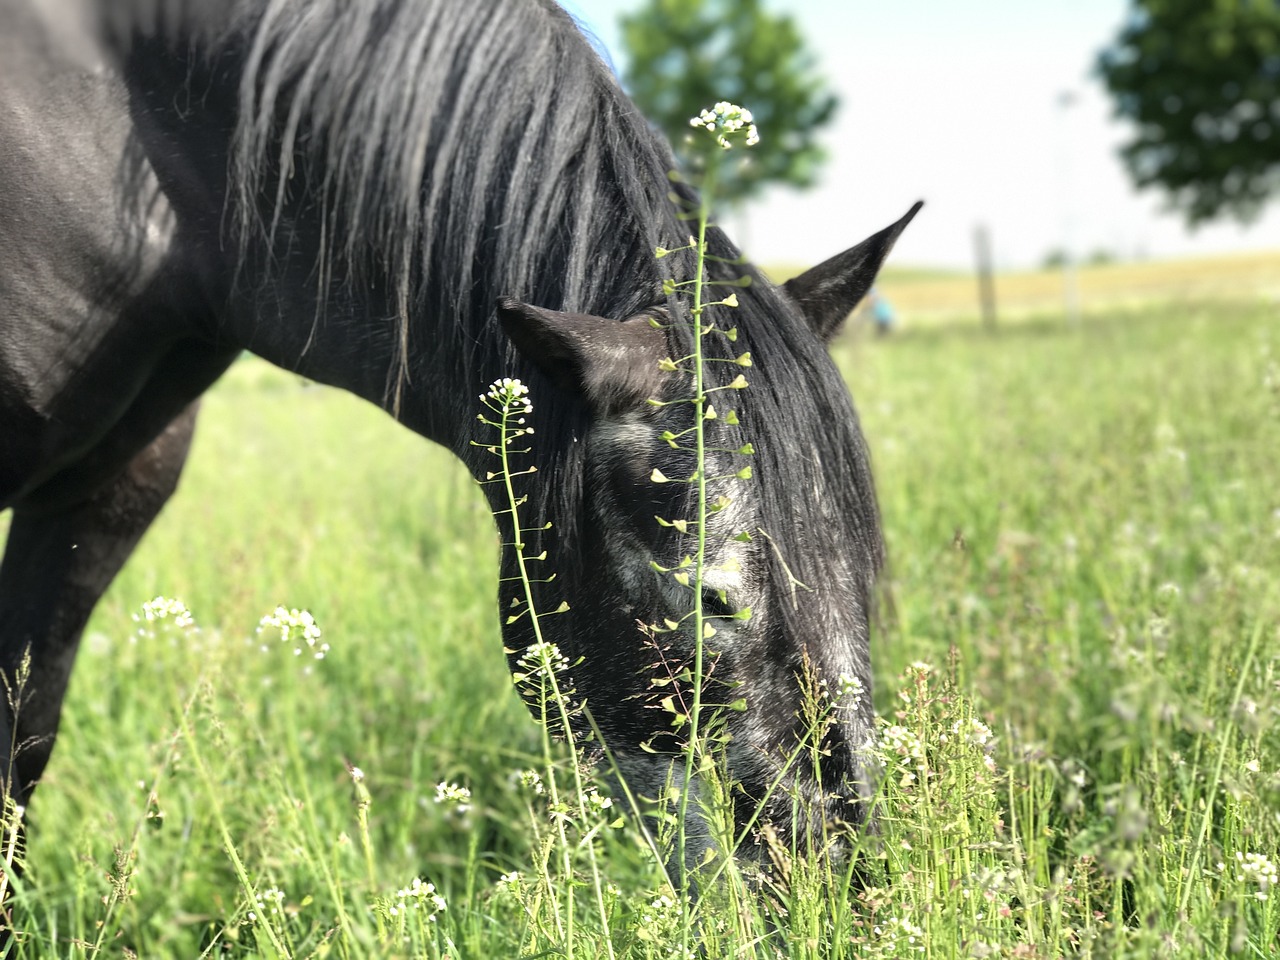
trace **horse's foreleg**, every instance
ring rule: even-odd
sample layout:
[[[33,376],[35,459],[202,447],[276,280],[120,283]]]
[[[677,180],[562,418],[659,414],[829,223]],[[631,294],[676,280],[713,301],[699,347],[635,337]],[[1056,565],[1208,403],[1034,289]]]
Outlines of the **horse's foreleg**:
[[[81,502],[51,510],[15,508],[0,575],[0,666],[8,696],[0,706],[0,785],[15,803],[25,806],[50,757],[66,687],[80,638],[93,608],[175,488],[189,448],[197,406],[193,403],[130,462],[121,474]]]

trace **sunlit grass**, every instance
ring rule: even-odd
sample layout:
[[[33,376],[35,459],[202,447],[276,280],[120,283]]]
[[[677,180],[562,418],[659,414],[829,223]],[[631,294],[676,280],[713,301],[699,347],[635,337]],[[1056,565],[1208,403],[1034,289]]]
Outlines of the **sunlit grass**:
[[[879,834],[866,839],[856,865],[806,862],[775,850],[777,884],[752,902],[720,887],[707,892],[700,927],[706,957],[986,957],[1275,955],[1280,913],[1266,867],[1280,859],[1280,512],[1280,334],[1265,307],[1219,307],[1090,320],[1077,331],[1046,323],[991,337],[943,331],[838,346],[872,447],[891,555],[874,654],[885,760]],[[248,360],[209,395],[184,486],[90,623],[57,748],[32,812],[30,868],[12,909],[26,938],[10,956],[280,956],[500,958],[567,955],[550,898],[578,898],[573,957],[672,957],[679,916],[633,822],[595,832],[605,898],[561,875],[536,885],[558,836],[527,769],[548,770],[540,736],[507,677],[494,605],[498,537],[477,490],[451,458],[361,404]],[[320,661],[257,629],[279,604],[309,609],[332,649]],[[182,597],[201,629],[131,619],[155,595]],[[440,783],[470,789],[470,800],[437,801]]]

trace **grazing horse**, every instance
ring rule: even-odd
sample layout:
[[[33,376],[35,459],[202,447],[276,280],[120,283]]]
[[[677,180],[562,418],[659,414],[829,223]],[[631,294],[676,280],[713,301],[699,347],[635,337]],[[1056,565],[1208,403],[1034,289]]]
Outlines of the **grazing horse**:
[[[545,629],[574,664],[572,681],[637,792],[653,794],[668,775],[671,758],[639,749],[669,727],[643,695],[655,661],[654,645],[639,628],[690,608],[689,591],[656,571],[690,553],[689,534],[654,520],[690,515],[691,487],[650,483],[652,470],[688,477],[689,457],[660,438],[688,426],[689,406],[648,404],[688,395],[688,378],[658,361],[690,353],[686,303],[663,290],[664,268],[687,280],[694,268],[688,251],[658,262],[654,248],[683,246],[692,191],[667,179],[674,160],[565,13],[550,0],[0,0],[0,507],[13,510],[0,577],[0,667],[10,678],[29,655],[26,702],[0,715],[0,773],[13,800],[26,804],[49,758],[76,649],[91,610],[178,483],[200,396],[242,351],[379,404],[408,428],[452,450],[479,477],[494,464],[479,447],[476,393],[504,374],[533,385],[535,432],[525,518],[555,525],[540,536],[556,581],[540,587],[545,608],[569,604]],[[714,640],[715,681],[732,684],[746,711],[728,713],[728,761],[746,826],[757,803],[784,839],[806,838],[834,819],[863,822],[870,779],[863,754],[872,731],[867,616],[883,546],[867,450],[847,391],[825,347],[864,293],[916,206],[898,223],[780,287],[747,265],[721,231],[709,231],[713,280],[749,273],[754,283],[712,322],[739,330],[734,352],[751,351],[750,388],[733,395],[740,425],[723,427],[733,446],[749,440],[757,450],[752,477],[736,482],[727,524],[755,534],[749,542],[711,538],[706,604],[723,615],[751,606],[751,619],[727,621]],[[826,732],[824,764],[784,765],[805,730],[799,707],[806,675],[857,677],[867,693]],[[527,619],[503,627],[513,658],[532,641]],[[688,659],[693,641],[679,632],[663,637],[667,657]],[[712,363],[709,374],[723,385],[739,368]],[[508,550],[502,576],[516,573]]]

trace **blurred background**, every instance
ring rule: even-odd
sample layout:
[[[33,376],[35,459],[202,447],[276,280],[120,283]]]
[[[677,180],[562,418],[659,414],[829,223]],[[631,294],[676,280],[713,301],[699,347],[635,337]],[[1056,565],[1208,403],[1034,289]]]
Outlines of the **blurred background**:
[[[1217,3],[1212,0],[991,0],[962,4],[931,0],[900,4],[851,3],[841,0],[566,0],[642,108],[677,138],[679,123],[716,98],[734,100],[755,111],[766,148],[803,139],[806,147],[778,160],[720,217],[737,241],[775,275],[786,276],[830,256],[900,216],[919,197],[927,205],[896,248],[881,288],[903,323],[976,313],[980,307],[973,275],[983,243],[1000,278],[993,307],[1002,316],[1110,307],[1171,297],[1280,296],[1280,205],[1265,202],[1280,172],[1280,6],[1272,0]]]

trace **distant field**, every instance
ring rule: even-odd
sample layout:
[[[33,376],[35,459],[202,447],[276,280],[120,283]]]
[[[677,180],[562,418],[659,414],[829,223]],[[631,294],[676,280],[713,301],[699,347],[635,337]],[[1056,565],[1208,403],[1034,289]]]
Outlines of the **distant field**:
[[[1133,262],[1079,267],[1080,301],[1085,312],[1127,309],[1169,303],[1205,301],[1270,302],[1280,307],[1280,250],[1266,252],[1191,259]],[[971,320],[979,315],[978,285],[973,273],[888,266],[878,286],[897,311],[903,326],[926,325],[959,320]],[[1032,316],[1062,315],[1064,308],[1064,278],[1061,269],[998,273],[996,280],[997,313],[1006,320],[1020,320]],[[786,279],[803,268],[781,266],[768,270],[774,279]]]
[[[886,340],[850,335],[835,346],[872,448],[891,557],[873,655],[887,754],[880,837],[867,848],[865,887],[796,865],[795,898],[732,909],[711,890],[700,922],[708,960],[861,960],[865,958],[1274,957],[1280,953],[1280,895],[1265,879],[1280,854],[1280,326],[1255,300],[1094,313],[1076,330],[1051,320],[980,335],[962,325],[905,328]],[[549,830],[544,801],[515,783],[514,772],[538,764],[539,733],[510,686],[494,606],[498,537],[472,482],[449,457],[367,405],[246,359],[209,394],[183,486],[93,618],[74,678],[59,744],[32,811],[31,870],[11,909],[24,939],[6,958],[213,957],[667,960],[678,955],[660,914],[659,872],[628,825],[599,837],[610,919],[603,929],[587,887],[554,880],[555,904],[532,892],[541,848],[529,824]],[[323,662],[300,658],[254,628],[279,603],[311,609],[333,649]],[[1088,291],[1110,277],[1126,291],[1195,272],[1167,264],[1090,271]],[[181,597],[195,613],[199,632],[131,619],[156,594]],[[433,921],[400,913],[414,877],[433,883],[448,903]],[[892,291],[908,319],[912,290],[962,293],[960,280],[920,280]],[[472,789],[468,812],[435,802],[442,780]],[[577,897],[570,943],[553,923]],[[1043,285],[1052,299],[1050,275],[1003,281]]]

